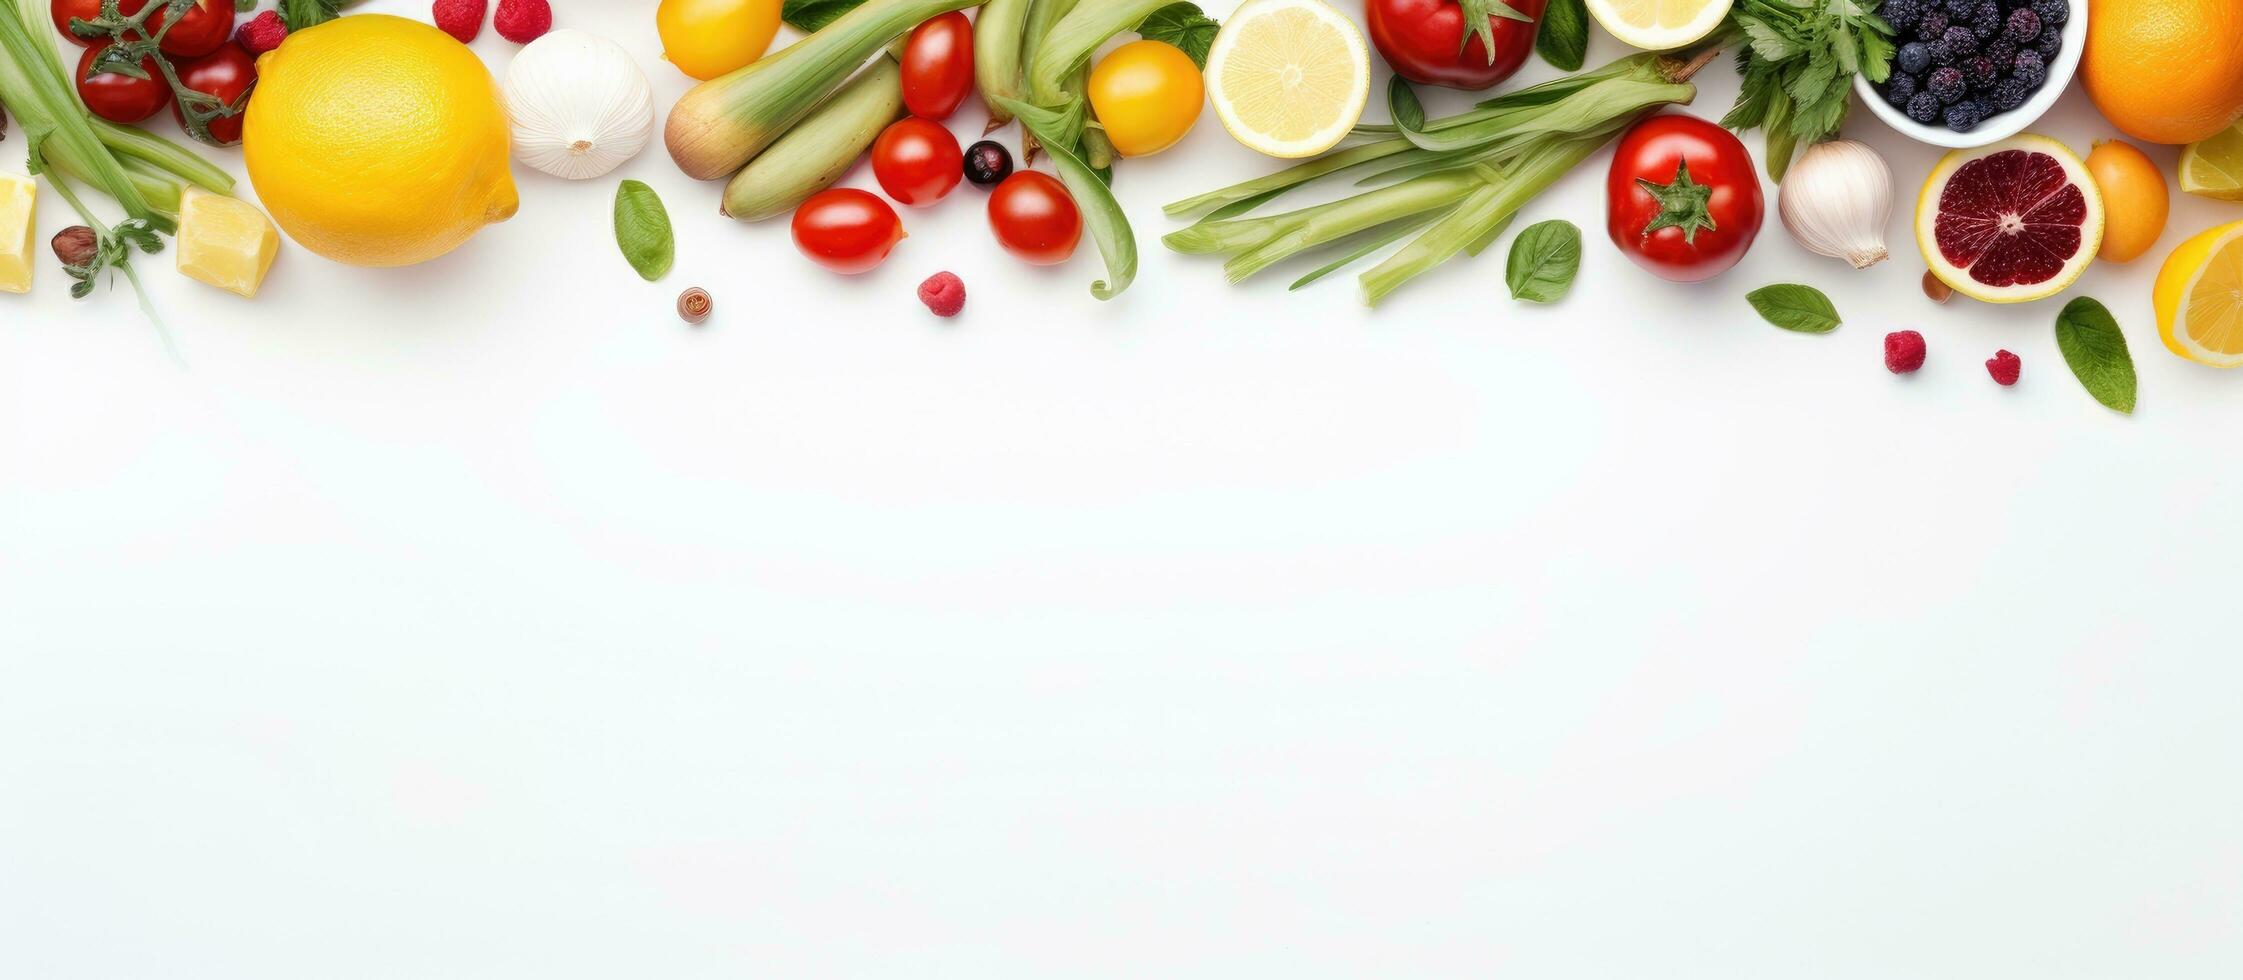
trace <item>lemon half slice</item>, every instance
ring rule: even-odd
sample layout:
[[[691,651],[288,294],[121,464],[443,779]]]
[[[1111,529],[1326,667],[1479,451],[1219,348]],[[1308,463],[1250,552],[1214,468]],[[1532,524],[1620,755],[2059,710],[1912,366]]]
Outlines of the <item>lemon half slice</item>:
[[[2178,167],[2180,187],[2184,192],[2225,201],[2243,201],[2243,125],[2232,126],[2209,138],[2187,146],[2181,154]]]
[[[1692,43],[1708,35],[1721,23],[1731,7],[1733,0],[1587,0],[1587,8],[1609,32],[1630,45],[1644,50],[1664,50]]]
[[[2243,221],[2209,229],[2179,245],[2168,258],[2158,276],[2152,295],[2162,340],[2173,353],[2192,361],[2221,368],[2243,367]]]
[[[1211,101],[1225,128],[1243,145],[1274,157],[1293,158],[1316,155],[1338,143],[1359,119],[1368,97],[1370,77],[1368,51],[1362,34],[1350,19],[1321,0],[1248,0],[1224,23],[1213,42],[1204,72]]]

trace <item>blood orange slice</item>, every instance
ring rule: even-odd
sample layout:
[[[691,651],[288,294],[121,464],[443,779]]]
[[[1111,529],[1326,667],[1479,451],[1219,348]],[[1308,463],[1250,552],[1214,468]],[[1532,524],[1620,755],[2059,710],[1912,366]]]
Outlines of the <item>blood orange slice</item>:
[[[1918,243],[1931,272],[1956,291],[1986,302],[2015,303],[2045,298],[2066,289],[2094,259],[2100,245],[2104,221],[2102,198],[2082,161],[2062,143],[2029,133],[1983,147],[1950,151],[1931,173],[1919,197],[1916,224]]]

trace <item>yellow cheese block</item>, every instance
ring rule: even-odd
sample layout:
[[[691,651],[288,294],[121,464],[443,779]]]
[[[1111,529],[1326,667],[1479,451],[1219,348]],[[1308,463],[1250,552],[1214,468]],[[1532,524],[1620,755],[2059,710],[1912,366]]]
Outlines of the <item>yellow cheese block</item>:
[[[0,172],[0,292],[27,293],[31,287],[35,262],[36,186],[30,177]]]
[[[253,299],[276,257],[279,241],[277,229],[259,209],[236,198],[190,188],[183,197],[176,246],[178,271],[186,276]]]

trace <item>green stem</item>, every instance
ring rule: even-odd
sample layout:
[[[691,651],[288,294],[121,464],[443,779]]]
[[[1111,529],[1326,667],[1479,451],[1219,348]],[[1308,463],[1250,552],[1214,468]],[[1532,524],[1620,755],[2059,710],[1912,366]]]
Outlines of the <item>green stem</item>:
[[[1028,72],[1028,102],[1048,107],[1057,107],[1067,99],[1066,85],[1070,75],[1085,66],[1091,54],[1113,36],[1136,28],[1149,16],[1175,0],[1101,0],[1089,5],[1077,5],[1057,21],[1035,50]]]

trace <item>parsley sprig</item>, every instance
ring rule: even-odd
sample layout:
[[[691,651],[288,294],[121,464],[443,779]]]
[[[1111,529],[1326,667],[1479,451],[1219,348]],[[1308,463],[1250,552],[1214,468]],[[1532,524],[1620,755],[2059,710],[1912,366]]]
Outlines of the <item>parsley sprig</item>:
[[[1835,137],[1845,120],[1853,75],[1866,74],[1873,83],[1885,81],[1894,51],[1891,27],[1867,8],[1871,0],[1738,0],[1730,17],[1748,42],[1738,55],[1738,70],[1743,77],[1740,95],[1721,125],[1742,132],[1757,128],[1765,131],[1764,164],[1771,179],[1781,180],[1798,147]]]

